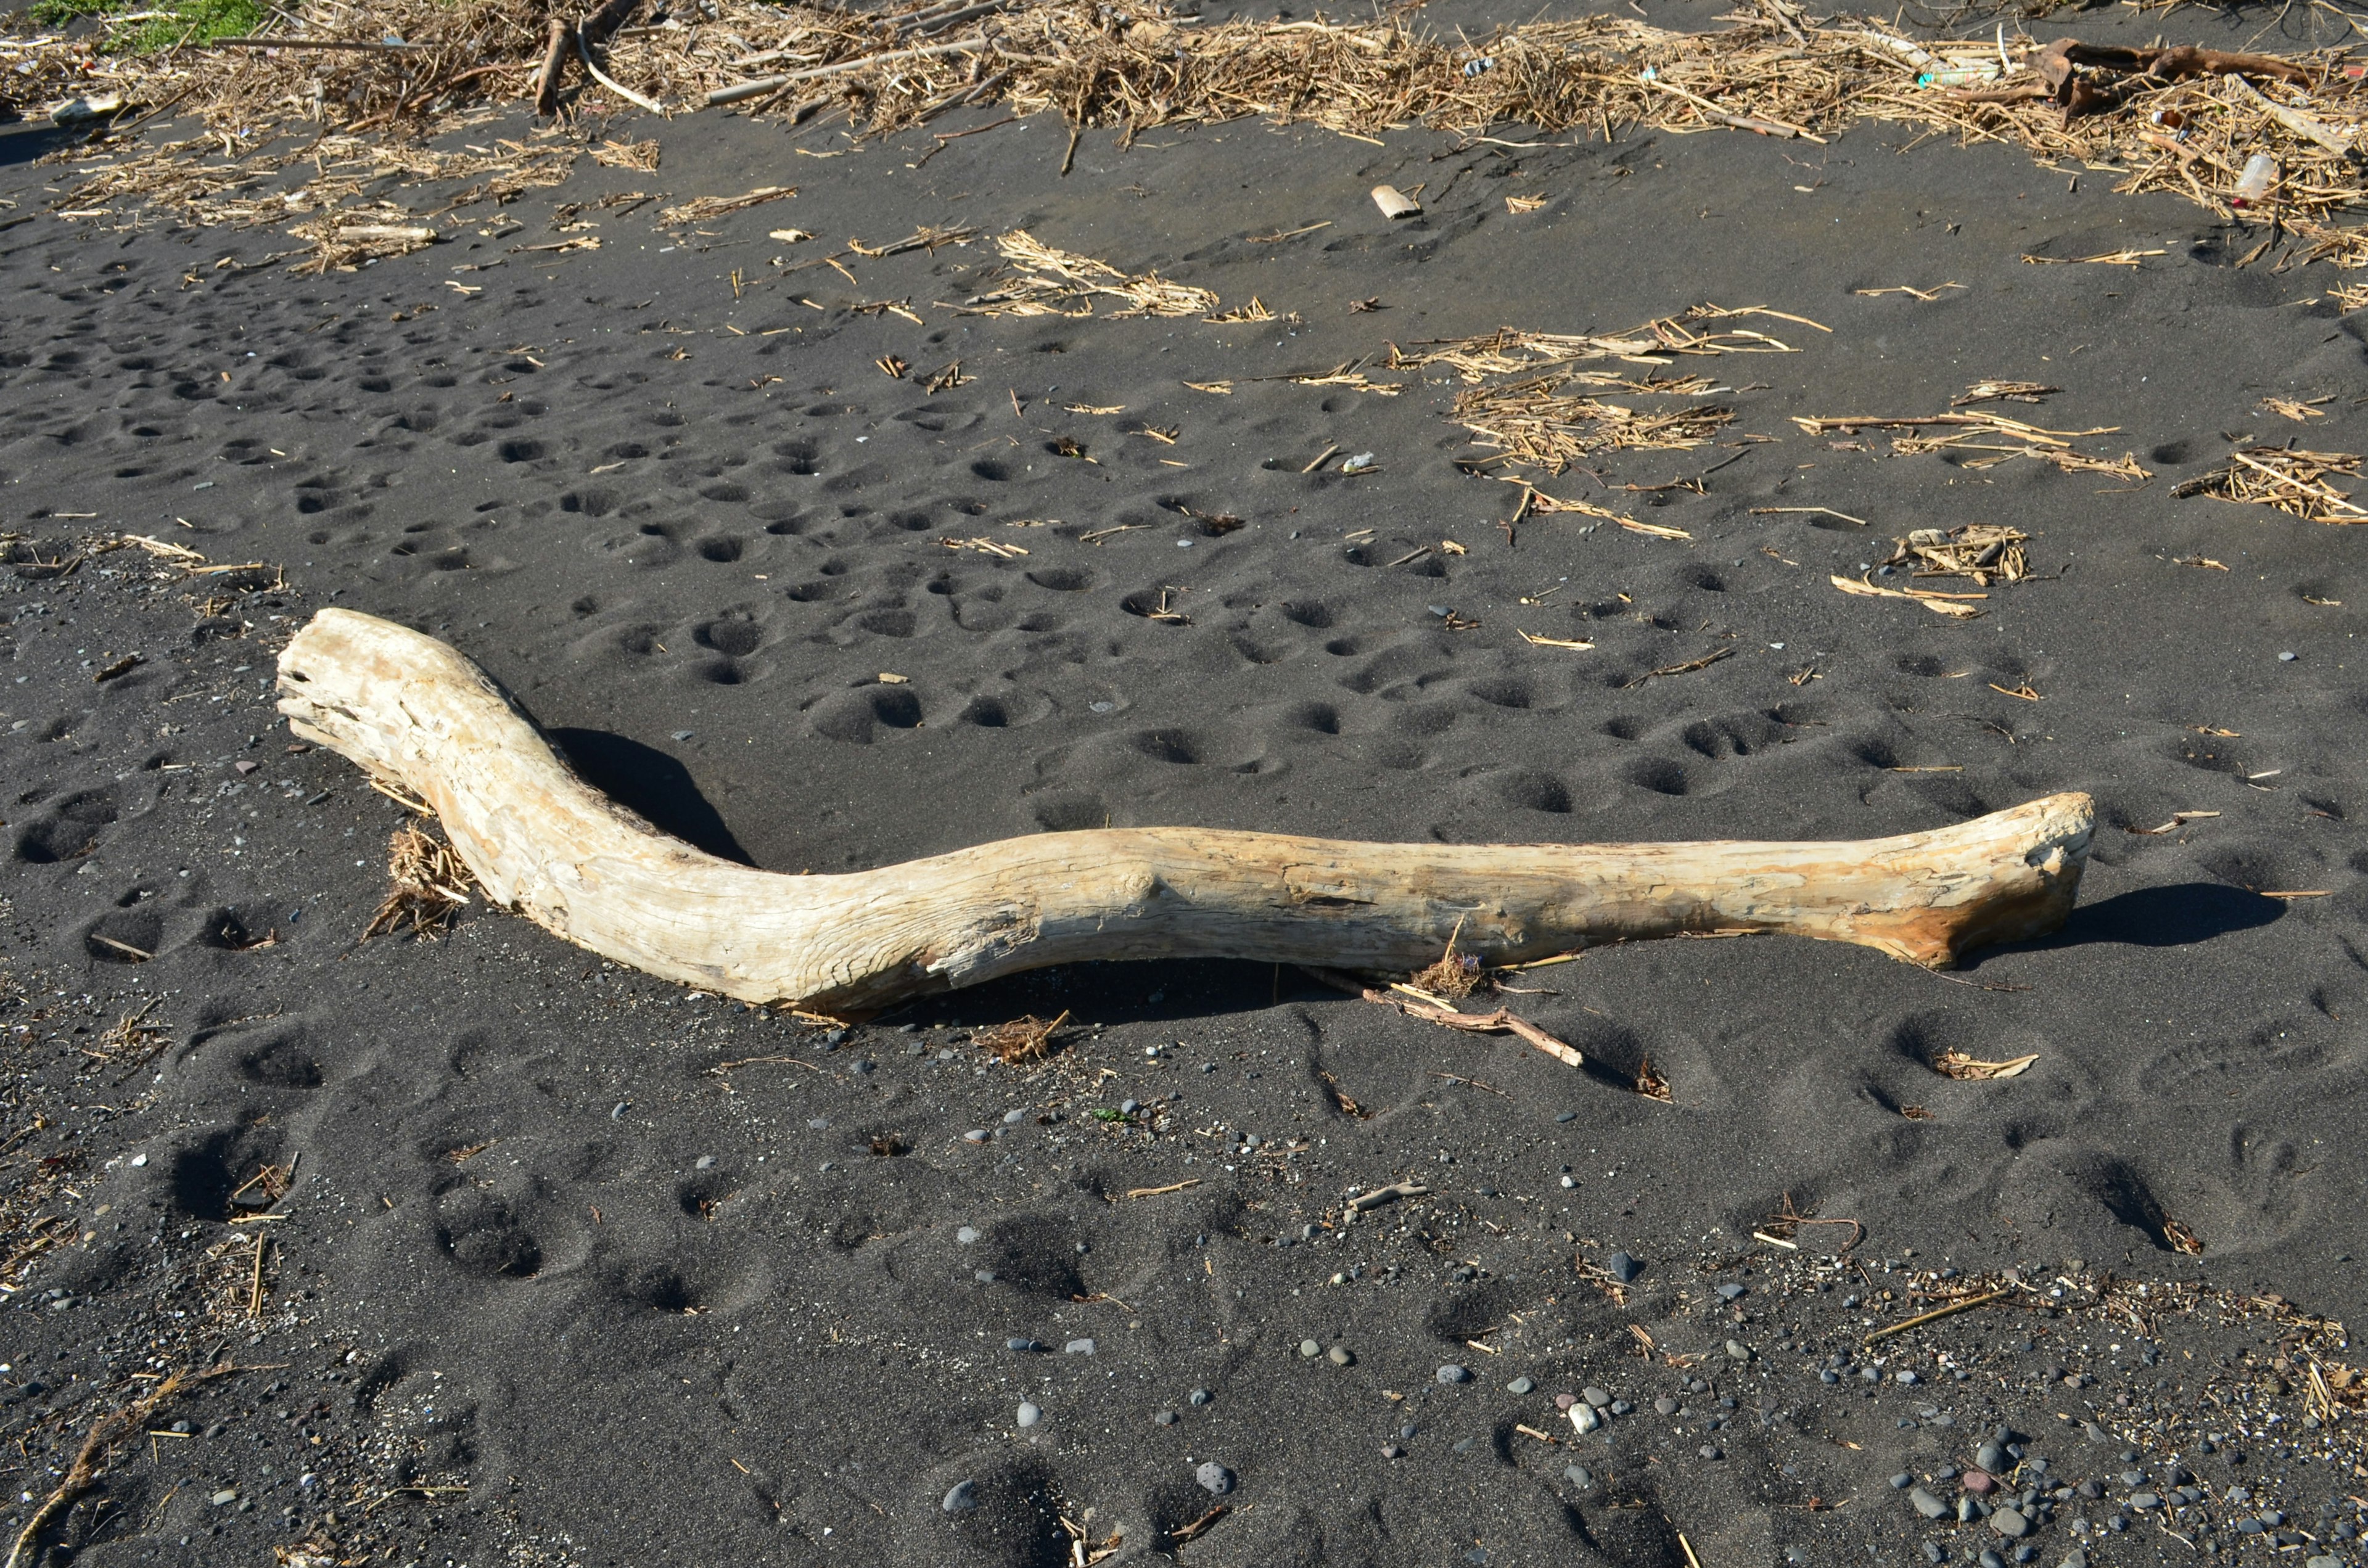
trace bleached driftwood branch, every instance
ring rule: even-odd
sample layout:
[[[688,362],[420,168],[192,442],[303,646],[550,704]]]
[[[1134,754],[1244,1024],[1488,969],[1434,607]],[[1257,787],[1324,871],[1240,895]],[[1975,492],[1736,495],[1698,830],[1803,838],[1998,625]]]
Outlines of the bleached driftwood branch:
[[[737,998],[854,1013],[1036,967],[1088,960],[1216,956],[1406,972],[1437,959],[1460,923],[1459,949],[1492,964],[1520,961],[1612,941],[1717,931],[1759,931],[1855,942],[1925,965],[1945,966],[1967,949],[2052,932],[2072,908],[2093,825],[2087,795],[2062,793],[1938,831],[1858,842],[1481,846],[1374,844],[1191,828],[1111,829],[1022,836],[865,872],[802,876],[760,871],[716,858],[666,835],[579,781],[491,679],[450,646],[388,621],[334,608],[318,613],[280,655],[280,708],[296,732],[429,802],[490,899],[610,960]]]

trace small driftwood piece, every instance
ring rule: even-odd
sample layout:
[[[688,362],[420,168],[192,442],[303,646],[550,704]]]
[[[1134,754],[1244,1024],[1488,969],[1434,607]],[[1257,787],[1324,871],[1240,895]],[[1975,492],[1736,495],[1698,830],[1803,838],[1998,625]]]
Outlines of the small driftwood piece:
[[[2085,44],[2075,39],[2058,39],[2032,56],[2032,64],[2040,80],[1996,88],[1959,91],[1952,96],[1964,103],[2007,103],[2051,98],[2062,108],[2066,123],[2086,115],[2108,112],[2139,92],[2197,76],[2252,74],[2280,80],[2306,89],[2314,85],[2309,72],[2293,62],[2271,56],[2225,51],[2183,45],[2138,49]],[[2081,74],[2079,68],[2123,74],[2118,80]],[[2283,122],[2292,112],[2263,99],[2263,106]]]
[[[630,25],[643,0],[606,0],[577,26],[573,27],[557,16],[549,20],[542,63],[535,77],[537,115],[550,117],[558,113],[567,55],[572,47],[597,81],[602,77],[591,60],[593,52],[602,48],[612,35]],[[649,101],[609,82],[603,85],[646,108],[654,108]]]
[[[298,736],[331,748],[429,804],[488,899],[615,961],[732,997],[845,1015],[1043,966],[1094,960],[1222,956],[1404,973],[1435,960],[1451,937],[1486,963],[1519,962],[1609,942],[1702,932],[1756,931],[1851,941],[1937,968],[1972,949],[2052,932],[2072,909],[2094,823],[2089,796],[2064,793],[1937,831],[1861,842],[1485,846],[1373,844],[1193,828],[1110,829],[1024,836],[863,872],[806,877],[766,872],[716,858],[665,835],[578,780],[499,687],[450,645],[388,621],[333,608],[318,613],[279,655],[279,707]]]

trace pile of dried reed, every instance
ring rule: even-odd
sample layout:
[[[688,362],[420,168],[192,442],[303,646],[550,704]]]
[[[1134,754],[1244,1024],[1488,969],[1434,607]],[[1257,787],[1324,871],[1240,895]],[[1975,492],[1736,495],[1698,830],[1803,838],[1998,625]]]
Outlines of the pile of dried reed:
[[[2368,523],[2368,512],[2328,481],[2328,475],[2357,476],[2363,458],[2358,454],[2316,451],[2271,446],[2255,446],[2233,450],[2227,465],[2178,485],[2175,496],[2206,495],[2233,502],[2264,506],[2317,523],[2351,525]]]
[[[1975,524],[1948,529],[1922,528],[1895,541],[1895,551],[1883,564],[1908,570],[1915,577],[1963,576],[1986,588],[1992,581],[2019,582],[2030,575],[2024,546],[2031,536],[2009,526]]]

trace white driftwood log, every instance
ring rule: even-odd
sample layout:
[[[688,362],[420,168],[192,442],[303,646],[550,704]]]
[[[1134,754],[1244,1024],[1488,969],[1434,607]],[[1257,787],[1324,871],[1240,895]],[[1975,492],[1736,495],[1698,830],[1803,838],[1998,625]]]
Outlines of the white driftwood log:
[[[1710,932],[1770,932],[1862,943],[1919,964],[1944,967],[1967,949],[2052,932],[2072,908],[2094,822],[2089,796],[2066,792],[1938,831],[1858,842],[1474,846],[1375,844],[1191,828],[1111,829],[1022,836],[865,872],[800,876],[749,869],[676,841],[579,781],[493,681],[450,646],[383,619],[336,608],[322,610],[280,654],[280,707],[294,731],[426,800],[491,900],[612,960],[736,998],[850,1014],[1036,967],[1083,960],[1213,956],[1406,972],[1437,960],[1449,942],[1489,963],[1518,962],[1618,940]]]

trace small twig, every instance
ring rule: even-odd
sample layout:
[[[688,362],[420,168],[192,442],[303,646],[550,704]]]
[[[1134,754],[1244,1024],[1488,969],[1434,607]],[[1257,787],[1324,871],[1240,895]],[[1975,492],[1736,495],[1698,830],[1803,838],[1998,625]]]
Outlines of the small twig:
[[[1980,1296],[1964,1300],[1870,1333],[1861,1343],[1868,1344],[1929,1323],[1962,1312],[2012,1294],[2010,1288],[2002,1288]]]
[[[1500,1096],[1508,1098],[1513,1097],[1505,1091],[1485,1082],[1443,1072],[1433,1072],[1432,1076]]]
[[[1428,1196],[1431,1189],[1418,1182],[1409,1179],[1361,1193],[1349,1199],[1347,1206],[1352,1211],[1360,1212],[1403,1198]]]
[[[1123,1193],[1118,1201],[1170,1194],[1200,1185],[1201,1178],[1191,1178],[1176,1183],[1160,1187],[1133,1188]]]

